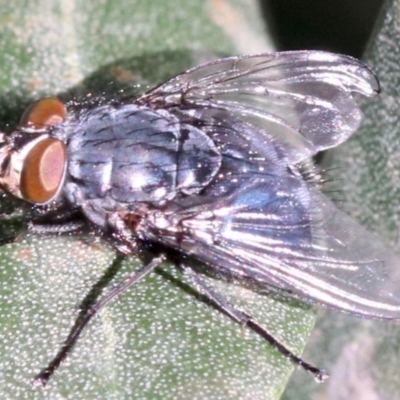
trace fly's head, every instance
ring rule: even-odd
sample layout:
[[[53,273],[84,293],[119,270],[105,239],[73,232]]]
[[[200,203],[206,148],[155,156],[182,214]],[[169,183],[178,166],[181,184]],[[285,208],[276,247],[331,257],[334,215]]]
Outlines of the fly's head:
[[[65,175],[67,160],[65,143],[51,135],[52,127],[63,123],[66,117],[66,108],[62,102],[54,98],[45,98],[31,105],[22,116],[19,126],[15,131],[8,135],[0,133],[0,186],[2,190],[16,197],[33,204],[44,205],[55,199],[62,189]]]

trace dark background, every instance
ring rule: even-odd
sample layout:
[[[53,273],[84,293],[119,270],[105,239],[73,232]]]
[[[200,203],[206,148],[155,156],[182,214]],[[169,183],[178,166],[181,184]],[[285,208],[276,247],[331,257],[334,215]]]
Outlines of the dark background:
[[[360,57],[366,45],[383,0],[260,0],[263,13],[274,29],[274,33],[280,50],[311,49],[329,50]]]

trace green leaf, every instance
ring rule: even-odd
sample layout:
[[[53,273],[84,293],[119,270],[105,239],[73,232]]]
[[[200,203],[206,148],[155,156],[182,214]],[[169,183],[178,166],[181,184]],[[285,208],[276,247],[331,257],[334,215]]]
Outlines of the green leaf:
[[[136,257],[122,262],[105,243],[75,236],[51,237],[21,234],[16,242],[0,248],[0,395],[4,399],[65,398],[194,399],[198,398],[243,399],[278,399],[293,368],[290,363],[256,335],[243,329],[194,295],[172,266],[165,266],[134,287],[105,309],[90,325],[73,352],[45,389],[31,384],[33,378],[53,357],[72,327],[82,305],[87,305],[88,298],[107,291],[111,282],[117,282],[140,265]],[[2,0],[0,22],[1,64],[0,85],[0,118],[4,125],[15,125],[27,104],[41,96],[58,95],[65,99],[77,94],[112,92],[139,82],[146,86],[158,83],[189,67],[220,56],[272,50],[254,1],[214,1],[206,2],[137,0],[133,1],[27,1],[14,4]],[[272,298],[241,287],[213,281],[214,285],[233,302],[257,319],[297,353],[301,352],[314,323],[314,312],[308,307],[289,300]]]

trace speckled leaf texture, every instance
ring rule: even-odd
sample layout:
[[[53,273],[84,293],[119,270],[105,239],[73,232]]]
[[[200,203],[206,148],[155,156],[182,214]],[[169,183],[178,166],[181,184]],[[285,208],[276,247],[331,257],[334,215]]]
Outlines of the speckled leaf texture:
[[[379,97],[366,101],[363,108],[365,120],[361,129],[347,142],[331,154],[331,163],[339,168],[334,172],[339,174],[342,196],[346,200],[343,204],[343,208],[371,230],[387,241],[395,251],[399,254],[400,200],[400,20],[400,1],[390,0],[385,2],[377,21],[364,58],[380,79],[381,93]],[[354,399],[373,400],[400,399],[400,323],[387,321],[360,320],[340,314],[325,312],[312,335],[305,355],[327,367],[332,377],[323,385],[314,385],[296,371],[283,397],[286,400],[341,400]]]
[[[139,266],[140,261],[133,257],[122,262],[108,246],[89,237],[66,236],[56,237],[27,234],[21,230],[16,241],[0,248],[0,398],[8,399],[278,399],[294,367],[262,340],[239,326],[196,297],[172,266],[165,265],[108,306],[89,327],[73,352],[45,389],[32,385],[32,378],[55,354],[79,314],[79,309]],[[227,55],[273,51],[267,28],[261,18],[257,1],[239,1],[132,0],[110,1],[30,0],[12,3],[0,0],[0,120],[2,130],[15,126],[25,106],[35,99],[50,95],[65,98],[80,94],[110,92],[140,83],[142,90],[201,62]],[[240,287],[213,282],[231,301],[254,316],[298,354],[304,347],[315,321],[315,310],[301,304],[258,294]]]

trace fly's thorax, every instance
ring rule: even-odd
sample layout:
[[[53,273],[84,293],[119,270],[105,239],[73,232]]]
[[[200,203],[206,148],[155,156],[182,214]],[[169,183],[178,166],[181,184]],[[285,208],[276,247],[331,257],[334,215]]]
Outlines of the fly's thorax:
[[[79,117],[79,121],[72,122],[66,126],[68,133],[68,168],[65,193],[70,202],[82,207],[83,212],[93,221],[98,221],[101,215],[121,209],[132,209],[137,203],[148,203],[160,205],[182,193],[188,195],[197,193],[212,180],[220,165],[221,157],[213,142],[201,131],[195,127],[183,124],[176,116],[164,110],[155,110],[133,104],[119,106],[105,105],[89,110]]]

